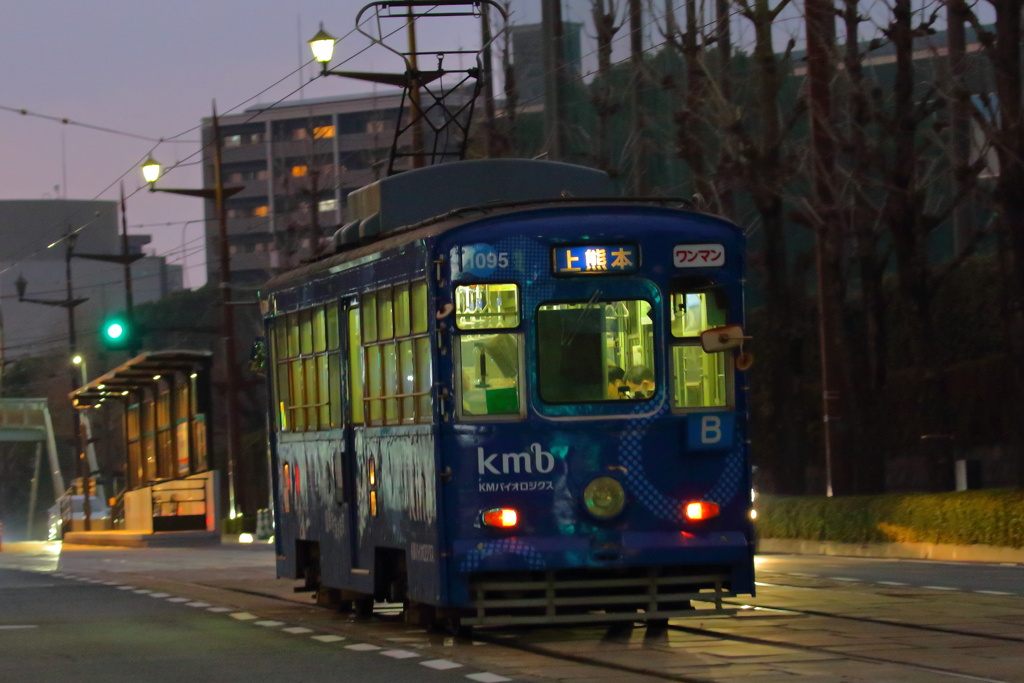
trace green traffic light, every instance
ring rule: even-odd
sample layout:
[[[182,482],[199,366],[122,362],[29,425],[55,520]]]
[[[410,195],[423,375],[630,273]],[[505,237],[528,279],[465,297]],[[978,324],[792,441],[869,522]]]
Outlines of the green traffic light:
[[[119,323],[112,323],[107,327],[106,332],[109,339],[115,340],[120,339],[124,334],[124,327]]]

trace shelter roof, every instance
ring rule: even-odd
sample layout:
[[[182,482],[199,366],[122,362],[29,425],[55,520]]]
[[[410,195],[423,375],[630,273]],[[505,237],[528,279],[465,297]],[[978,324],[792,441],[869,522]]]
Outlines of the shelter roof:
[[[143,353],[120,366],[97,378],[69,394],[76,407],[87,407],[96,405],[107,398],[121,396],[125,392],[136,391],[151,385],[160,376],[176,372],[208,372],[212,361],[212,352],[197,350],[169,350]]]

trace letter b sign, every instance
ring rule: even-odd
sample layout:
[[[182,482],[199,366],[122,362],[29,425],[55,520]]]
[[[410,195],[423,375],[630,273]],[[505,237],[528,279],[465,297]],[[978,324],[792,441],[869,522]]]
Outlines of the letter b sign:
[[[690,414],[687,418],[688,422],[687,435],[687,445],[689,450],[726,450],[733,447],[735,414],[731,413],[715,413],[713,414]]]

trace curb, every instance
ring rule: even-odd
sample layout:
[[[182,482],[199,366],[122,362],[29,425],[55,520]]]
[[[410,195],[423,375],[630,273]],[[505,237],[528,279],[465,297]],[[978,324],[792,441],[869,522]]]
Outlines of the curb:
[[[1024,549],[984,545],[964,545],[921,543],[869,543],[863,544],[787,539],[760,538],[757,542],[757,553],[862,557],[867,558],[912,559],[967,562],[1024,564]]]

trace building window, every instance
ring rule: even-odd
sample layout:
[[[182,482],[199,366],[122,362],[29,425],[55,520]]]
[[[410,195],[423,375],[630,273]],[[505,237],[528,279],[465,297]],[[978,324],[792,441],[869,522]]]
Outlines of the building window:
[[[428,299],[426,282],[422,280],[377,290],[363,296],[361,328],[364,374],[364,415],[367,425],[428,423],[432,421],[431,386],[432,382],[431,349],[428,333]]]
[[[249,136],[249,144],[257,144],[263,141],[263,133],[254,133]]]
[[[275,363],[274,388],[277,405],[277,428],[282,431],[302,432],[341,428],[342,417],[340,325],[338,303],[324,305],[279,317],[274,321],[273,352]]]
[[[235,147],[241,145],[242,137],[241,135],[229,135],[224,138],[224,147]]]
[[[701,345],[700,334],[708,329],[725,325],[727,320],[728,301],[723,289],[702,281],[683,280],[674,284],[675,291],[669,296],[671,332],[680,341],[672,346],[673,409],[678,412],[695,409],[726,408],[731,404],[729,392],[732,359],[725,352],[706,354]]]
[[[253,211],[253,216],[260,217],[266,217],[268,214],[268,206],[264,205],[256,207]]]
[[[459,330],[472,331],[458,336],[457,357],[459,401],[459,413],[464,419],[499,415],[520,417],[522,404],[522,338],[520,333],[489,331],[519,327],[520,318],[518,286],[514,284],[482,284],[456,287],[456,324]]]
[[[326,125],[313,128],[314,139],[335,138],[335,127],[332,125]]]
[[[379,134],[384,132],[385,128],[385,122],[382,120],[372,120],[367,122],[366,127],[366,133],[371,134]]]
[[[303,177],[307,175],[308,171],[308,166],[304,165],[296,165],[291,168],[291,173],[293,177]]]
[[[319,212],[331,212],[337,210],[337,200],[333,199],[328,200],[323,200],[318,203],[318,208]]]
[[[306,128],[297,128],[292,131],[292,140],[303,140],[308,139],[308,134]]]
[[[257,180],[266,180],[270,179],[270,172],[265,169],[257,172],[256,177]]]

